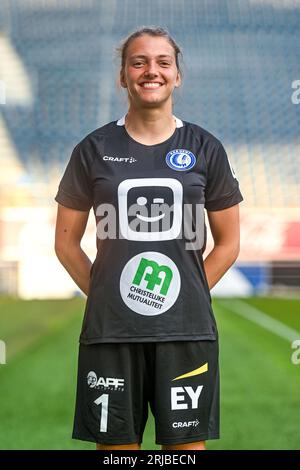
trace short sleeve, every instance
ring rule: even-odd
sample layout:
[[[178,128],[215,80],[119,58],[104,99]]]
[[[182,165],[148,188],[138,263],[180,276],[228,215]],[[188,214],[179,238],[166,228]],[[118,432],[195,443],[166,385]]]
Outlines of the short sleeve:
[[[240,191],[238,181],[234,172],[229,162],[227,154],[222,144],[219,142],[217,147],[213,150],[207,159],[207,179],[205,191],[205,206],[206,210],[211,211],[223,210],[239,203],[244,199]]]
[[[85,157],[80,144],[78,144],[74,149],[63,176],[60,182],[57,194],[55,200],[59,203],[69,208],[85,211],[89,211],[93,204],[93,195],[91,175],[91,162],[89,158]]]

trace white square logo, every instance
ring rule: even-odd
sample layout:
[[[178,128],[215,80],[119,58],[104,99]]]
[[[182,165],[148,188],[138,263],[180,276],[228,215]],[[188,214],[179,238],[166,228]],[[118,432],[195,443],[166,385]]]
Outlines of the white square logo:
[[[118,190],[119,220],[120,228],[120,232],[123,238],[136,241],[158,241],[175,239],[180,235],[182,224],[182,213],[183,187],[179,180],[174,178],[136,178],[122,181],[119,185]],[[158,228],[163,224],[165,228],[163,231]],[[148,210],[151,205],[151,210],[150,217]],[[145,230],[141,230],[141,226],[148,228]],[[134,216],[134,221],[129,219]],[[140,230],[134,230],[138,226]],[[131,206],[129,203],[129,198],[131,201]]]

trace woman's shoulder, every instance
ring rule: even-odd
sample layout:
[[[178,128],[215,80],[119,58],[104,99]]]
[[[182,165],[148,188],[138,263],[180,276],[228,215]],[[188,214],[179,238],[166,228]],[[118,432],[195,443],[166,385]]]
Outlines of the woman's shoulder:
[[[222,145],[222,144],[219,138],[211,132],[204,128],[198,124],[191,122],[183,120],[182,122],[187,129],[189,131],[193,134],[195,138],[203,143],[204,140],[214,145],[214,146],[218,146]]]
[[[113,137],[114,135],[117,131],[116,121],[112,121],[94,130],[87,134],[79,141],[77,145],[82,147],[90,144],[94,142],[98,141],[106,137]]]

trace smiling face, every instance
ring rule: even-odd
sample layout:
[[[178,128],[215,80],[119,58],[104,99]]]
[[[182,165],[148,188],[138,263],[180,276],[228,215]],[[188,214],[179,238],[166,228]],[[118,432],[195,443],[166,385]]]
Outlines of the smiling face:
[[[180,74],[177,68],[175,55],[173,47],[165,37],[153,37],[149,35],[143,35],[133,40],[130,43],[127,50],[125,66],[120,73],[120,80],[122,87],[127,88],[130,104],[140,107],[157,107],[167,103],[172,104],[172,93],[175,87],[180,86],[181,80]]]

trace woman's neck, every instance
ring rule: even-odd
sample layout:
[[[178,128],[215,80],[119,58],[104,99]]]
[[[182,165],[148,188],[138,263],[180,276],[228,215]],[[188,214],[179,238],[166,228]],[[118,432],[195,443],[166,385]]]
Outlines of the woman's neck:
[[[146,145],[156,144],[168,139],[174,132],[176,128],[176,121],[171,112],[167,113],[164,113],[160,110],[156,109],[138,110],[130,108],[129,109],[125,119],[125,128],[129,135],[137,141]]]

